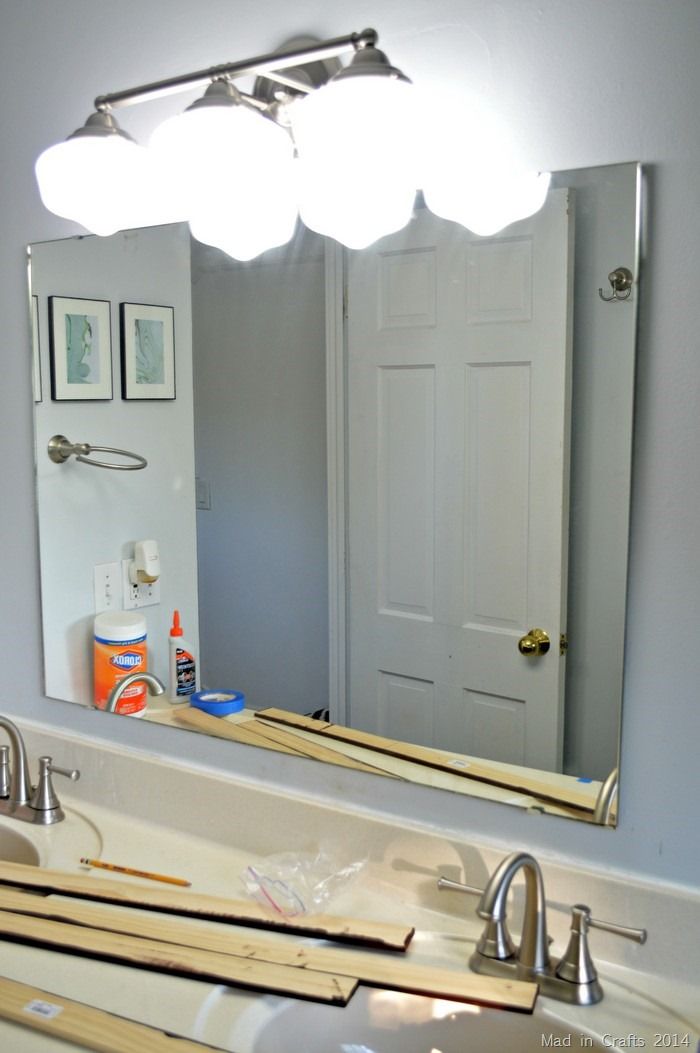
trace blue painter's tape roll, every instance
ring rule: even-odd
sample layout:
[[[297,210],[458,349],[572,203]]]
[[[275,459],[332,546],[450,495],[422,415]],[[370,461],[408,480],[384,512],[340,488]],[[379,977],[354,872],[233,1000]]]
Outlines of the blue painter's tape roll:
[[[224,691],[201,691],[193,694],[190,699],[191,706],[212,715],[223,716],[243,710],[245,706],[245,696],[242,692]]]

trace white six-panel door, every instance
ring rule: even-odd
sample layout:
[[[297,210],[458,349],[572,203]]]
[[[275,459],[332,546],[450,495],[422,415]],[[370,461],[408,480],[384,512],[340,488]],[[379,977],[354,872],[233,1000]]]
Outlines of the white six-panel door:
[[[564,665],[558,642],[565,629],[568,434],[569,421],[571,233],[567,191],[553,191],[541,213],[492,238],[479,238],[420,209],[409,227],[360,254],[349,254],[347,323],[348,503],[348,707],[351,726],[427,745],[549,770],[561,769]],[[545,629],[553,643],[547,655],[527,659],[518,651],[518,639],[534,627]]]

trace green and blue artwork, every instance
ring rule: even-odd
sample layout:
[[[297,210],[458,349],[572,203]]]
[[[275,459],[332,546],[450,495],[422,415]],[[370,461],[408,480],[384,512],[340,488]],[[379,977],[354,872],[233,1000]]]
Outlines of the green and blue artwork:
[[[150,319],[137,318],[134,323],[135,355],[135,379],[137,384],[153,385],[165,383],[164,334],[164,326],[162,321]]]
[[[100,380],[100,364],[98,318],[92,315],[66,313],[65,317],[66,335],[66,380],[68,384],[98,384]]]

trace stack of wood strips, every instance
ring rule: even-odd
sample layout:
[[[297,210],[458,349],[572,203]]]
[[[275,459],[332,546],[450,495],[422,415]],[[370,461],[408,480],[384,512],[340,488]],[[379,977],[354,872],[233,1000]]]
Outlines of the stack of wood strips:
[[[231,900],[178,889],[158,890],[135,884],[0,861],[0,939],[20,941],[59,951],[256,990],[345,1006],[359,983],[433,997],[532,1012],[538,992],[535,984],[472,975],[465,966],[455,970],[424,967],[403,957],[413,935],[412,927],[325,915],[287,918],[248,902]],[[318,946],[250,933],[249,926],[371,948],[373,952]]]
[[[270,929],[292,934],[402,951],[406,949],[414,933],[412,927],[321,914],[287,917],[251,902],[200,894],[190,890],[171,888],[157,889],[140,884],[24,865],[16,863],[0,862],[0,884],[17,886],[120,905],[220,922]]]

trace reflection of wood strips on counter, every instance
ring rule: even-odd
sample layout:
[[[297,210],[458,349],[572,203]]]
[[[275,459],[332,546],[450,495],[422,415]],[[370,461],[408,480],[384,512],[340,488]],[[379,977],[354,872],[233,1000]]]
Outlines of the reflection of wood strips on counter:
[[[474,796],[489,796],[488,787],[496,787],[502,791],[520,796],[514,800],[510,796],[507,802],[589,823],[593,822],[594,793],[579,793],[574,789],[558,789],[552,784],[497,768],[488,768],[469,757],[457,755],[461,766],[449,764],[449,754],[437,752],[443,763],[433,763],[409,754],[410,744],[374,736],[373,739],[395,744],[396,749],[380,749],[377,745],[339,734],[331,735],[331,729],[343,729],[339,726],[294,714],[295,721],[277,719],[276,714],[283,711],[271,709],[220,718],[201,713],[211,724],[205,727],[203,721],[191,720],[187,708],[171,711],[156,709],[148,713],[148,719],[165,726],[183,728],[253,746],[280,751],[395,779]],[[285,723],[286,739],[272,740],[252,731],[254,725],[272,730]],[[322,737],[326,740],[325,746],[313,745]]]
[[[17,891],[0,889],[0,929],[4,910],[67,922],[95,930],[99,929],[231,956],[246,961],[296,968],[308,973],[328,973],[337,977],[351,977],[363,984],[431,997],[503,1007],[528,1012],[532,1010],[537,992],[536,986],[528,983],[501,981],[474,975],[461,966],[458,970],[418,965],[403,958],[344,949],[303,945],[296,942],[267,940],[237,931],[221,931],[208,924],[187,919],[160,918],[133,911],[59,900],[52,897],[41,897]]]
[[[185,707],[174,711],[174,723],[214,736],[245,744],[272,749],[359,770],[392,778],[396,777],[378,767],[354,760],[331,748],[305,741],[292,733],[265,724],[252,718],[246,721],[233,723],[191,707]]]
[[[274,708],[256,711],[255,716],[261,722],[267,721],[314,733],[323,738],[334,739],[442,771],[458,777],[475,780],[519,792],[590,814],[594,810],[595,802],[591,795],[564,787],[557,787],[533,777],[500,770],[475,760],[454,755],[457,760],[466,762],[463,767],[454,764],[450,753],[395,740]]]
[[[0,1017],[22,1026],[100,1053],[202,1053],[211,1052],[214,1047],[161,1031],[154,1027],[133,1021],[106,1011],[89,1006],[57,994],[6,978],[0,977]],[[48,1011],[42,1011],[42,1007],[48,1007]]]
[[[20,886],[144,909],[280,931],[300,935],[402,951],[406,949],[414,933],[413,927],[323,914],[285,917],[251,902],[200,894],[188,889],[158,889],[134,883],[0,861],[0,884]]]

